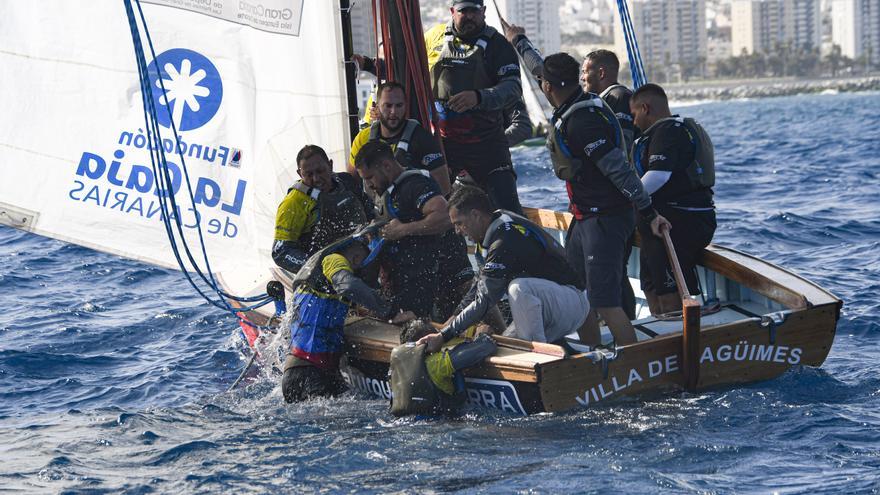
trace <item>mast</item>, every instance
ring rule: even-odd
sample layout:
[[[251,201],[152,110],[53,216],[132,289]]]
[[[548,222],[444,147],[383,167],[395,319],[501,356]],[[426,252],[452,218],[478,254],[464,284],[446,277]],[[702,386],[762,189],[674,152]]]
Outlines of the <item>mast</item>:
[[[348,113],[349,129],[350,135],[348,141],[350,142],[359,130],[358,113],[359,115],[357,92],[356,90],[357,86],[356,79],[357,77],[355,65],[349,62],[354,54],[352,37],[351,16],[352,0],[340,0],[340,8],[342,31],[342,38],[345,73],[346,89],[346,94]]]

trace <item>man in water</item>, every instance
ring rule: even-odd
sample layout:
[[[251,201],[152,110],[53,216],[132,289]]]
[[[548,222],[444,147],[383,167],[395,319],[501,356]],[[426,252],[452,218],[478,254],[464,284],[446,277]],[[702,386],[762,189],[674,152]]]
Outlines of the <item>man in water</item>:
[[[645,223],[659,237],[661,225],[669,223],[652,208],[650,197],[627,160],[622,133],[616,116],[597,95],[583,92],[579,84],[580,65],[567,53],[558,53],[545,58],[542,69],[541,88],[554,110],[551,132],[547,142],[556,175],[565,181],[570,201],[570,209],[575,218],[566,245],[570,263],[584,278],[592,309],[580,339],[590,345],[599,345],[600,337],[597,315],[603,318],[618,345],[628,345],[637,340],[630,320],[622,308],[621,296],[626,245],[635,227],[634,205]]]
[[[354,274],[369,254],[369,248],[359,240],[349,239],[320,251],[304,265],[295,280],[294,304],[296,309],[292,313],[290,350],[283,366],[282,390],[285,401],[289,403],[316,397],[336,396],[347,389],[339,370],[339,362],[343,349],[343,326],[351,302],[369,310],[379,318],[397,323],[412,318],[412,314],[400,314],[394,306],[380,297]]]
[[[297,171],[301,179],[289,189],[286,196],[279,205],[276,216],[275,237],[271,256],[277,265],[291,273],[295,274],[312,254],[339,238],[349,234],[359,225],[366,223],[369,211],[365,205],[369,203],[357,181],[349,173],[332,173],[332,162],[323,149],[315,145],[305,145],[296,156]]]
[[[701,125],[692,119],[671,114],[664,89],[655,84],[646,84],[633,93],[630,104],[636,127],[643,130],[634,147],[633,158],[645,189],[651,195],[656,209],[673,224],[670,234],[689,292],[694,295],[699,293],[695,268],[703,250],[711,241],[717,225],[713,197],[714,177],[714,151],[712,141]],[[640,222],[639,229],[641,240],[641,283],[653,315],[681,310],[681,300],[677,292],[678,288],[673,277],[664,245],[658,238],[647,234],[648,226]]]
[[[358,173],[367,185],[379,196],[378,205],[381,211],[380,216],[391,220],[380,232],[384,242],[380,256],[383,292],[397,306],[405,310],[410,310],[420,317],[430,317],[438,286],[438,264],[441,236],[451,228],[447,210],[447,204],[438,185],[426,170],[406,169],[395,159],[393,150],[388,144],[380,141],[372,141],[363,146],[356,157],[355,166]]]
[[[441,332],[422,337],[419,342],[426,344],[428,352],[436,352],[444,344],[484,318],[489,310],[507,293],[514,325],[504,334],[531,341],[553,342],[578,329],[584,322],[589,309],[589,303],[576,275],[567,262],[564,248],[539,226],[520,216],[505,210],[494,210],[487,195],[475,187],[462,187],[454,192],[449,202],[449,216],[456,229],[488,250],[485,262],[472,292],[463,303],[463,308]]]

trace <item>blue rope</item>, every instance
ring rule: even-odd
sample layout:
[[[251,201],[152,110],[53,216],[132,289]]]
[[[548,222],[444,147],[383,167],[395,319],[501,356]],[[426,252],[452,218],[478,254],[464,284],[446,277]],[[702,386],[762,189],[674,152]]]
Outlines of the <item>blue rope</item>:
[[[626,0],[617,0],[617,4],[623,30],[624,39],[626,44],[628,58],[633,81],[634,89],[638,88],[648,82],[645,72],[629,10],[627,5]]]
[[[181,210],[174,195],[173,182],[162,143],[161,131],[158,121],[157,109],[153,96],[145,51],[132,2],[137,4],[138,12],[152,59],[157,59],[141,5],[139,0],[123,0],[129,22],[138,70],[148,143],[160,145],[149,146],[152,170],[154,174],[163,224],[177,263],[186,278],[200,296],[216,307],[232,313],[250,325],[262,329],[267,328],[253,324],[237,314],[253,310],[272,302],[273,298],[267,294],[248,297],[235,296],[222,290],[212,274],[201,227],[201,217],[196,210],[194,196],[183,153],[176,146],[181,163],[181,168],[192,208],[196,215],[196,229],[205,266],[206,276],[195,259],[186,240],[180,215]],[[214,299],[204,292],[190,274],[181,256],[174,226],[180,239],[180,243],[193,270],[198,276],[218,297]],[[257,304],[241,308],[233,308],[226,299]],[[180,140],[173,119],[169,118],[175,144]],[[164,84],[159,76],[160,89],[165,92]]]

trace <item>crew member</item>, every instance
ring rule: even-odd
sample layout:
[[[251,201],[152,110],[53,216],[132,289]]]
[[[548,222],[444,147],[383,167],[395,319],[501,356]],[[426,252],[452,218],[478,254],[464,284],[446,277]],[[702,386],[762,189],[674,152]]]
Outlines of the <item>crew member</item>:
[[[504,36],[485,23],[485,7],[482,0],[453,0],[450,9],[452,19],[448,24],[436,26],[425,34],[436,111],[438,115],[441,135],[448,162],[453,173],[464,171],[482,188],[487,192],[496,207],[522,212],[516,188],[516,179],[505,133],[503,109],[522,98],[521,81],[516,53]]]
[[[339,238],[349,234],[359,225],[366,223],[368,216],[368,210],[365,205],[369,203],[356,179],[348,173],[332,173],[332,162],[321,147],[314,145],[306,145],[296,154],[297,171],[301,179],[289,189],[286,196],[279,205],[276,216],[275,239],[272,251],[272,258],[277,265],[295,274],[310,255]]]
[[[299,272],[295,280],[294,306],[290,350],[283,367],[282,388],[284,399],[288,402],[305,400],[313,397],[334,396],[346,390],[338,365],[343,349],[343,326],[351,302],[366,308],[380,318],[396,323],[414,316],[398,313],[396,308],[369,288],[355,273],[369,253],[368,247],[361,240],[348,238],[343,241],[334,243],[312,256]]]
[[[608,50],[600,49],[589,53],[584,60],[581,70],[581,84],[585,91],[597,94],[607,103],[617,118],[623,134],[626,154],[630,157],[634,139],[638,135],[638,131],[635,127],[629,105],[632,91],[618,82],[619,60],[615,53]],[[636,301],[632,285],[629,281],[627,266],[635,236],[631,236],[626,245],[624,256],[623,279],[621,284],[622,292],[622,306],[628,317],[632,320],[636,319]]]
[[[405,169],[394,157],[394,153],[388,144],[378,141],[371,141],[363,146],[356,157],[355,166],[358,173],[367,185],[379,196],[378,203],[382,217],[392,219],[380,232],[384,242],[380,256],[383,293],[401,308],[412,311],[420,317],[430,317],[438,287],[438,261],[440,254],[440,236],[451,228],[447,211],[447,204],[437,184],[425,170]]]
[[[659,235],[660,224],[669,224],[652,208],[650,197],[627,160],[620,126],[614,114],[598,95],[583,92],[578,83],[580,65],[567,53],[558,53],[545,58],[542,69],[541,87],[554,109],[553,126],[547,142],[556,175],[565,181],[570,201],[570,209],[575,218],[566,245],[570,263],[584,278],[592,310],[580,339],[591,346],[601,343],[597,315],[604,319],[618,346],[636,342],[634,329],[621,304],[621,288],[626,244],[635,227],[634,204],[645,222]]]
[[[407,104],[403,86],[396,82],[384,82],[377,88],[378,116],[369,127],[361,130],[353,142],[349,170],[353,173],[357,154],[367,142],[381,141],[390,145],[398,162],[406,168],[427,170],[438,184],[444,196],[448,197],[451,186],[447,166],[438,142],[417,120],[407,120]],[[467,256],[466,242],[450,228],[442,237],[438,265],[438,284],[432,319],[442,322],[448,319],[466,291],[474,272]]]
[[[633,93],[630,104],[636,127],[644,130],[634,147],[634,163],[647,192],[651,194],[655,207],[673,225],[670,234],[689,292],[695,295],[699,293],[695,268],[703,250],[711,241],[717,225],[712,190],[715,180],[713,143],[703,127],[693,119],[671,114],[664,89],[655,84],[646,84]],[[653,314],[660,314],[681,309],[681,302],[663,243],[658,239],[645,233],[648,228],[640,223],[639,229],[642,240],[641,249],[641,283]]]
[[[486,260],[468,303],[441,332],[422,337],[419,342],[426,344],[428,352],[434,352],[447,342],[481,320],[486,314],[504,295],[508,295],[514,325],[504,335],[533,341],[553,342],[578,329],[584,322],[589,309],[588,299],[575,273],[567,262],[564,248],[540,227],[521,216],[505,210],[494,211],[487,195],[477,188],[463,187],[453,193],[449,207],[450,219],[457,230],[488,250]]]
[[[389,81],[379,85],[376,92],[378,118],[373,120],[370,125],[359,132],[352,143],[348,172],[355,174],[355,159],[362,146],[371,141],[380,140],[390,145],[398,162],[406,168],[422,169],[429,171],[445,196],[449,194],[451,186],[448,168],[438,142],[417,120],[408,119],[407,101],[404,88],[400,83]]]
[[[619,66],[619,60],[615,53],[608,50],[600,49],[591,52],[586,56],[582,64],[580,81],[585,91],[597,94],[608,104],[617,118],[624,136],[625,150],[628,155],[631,151],[634,139],[638,136],[638,131],[635,127],[629,105],[632,94],[631,90],[618,82]]]

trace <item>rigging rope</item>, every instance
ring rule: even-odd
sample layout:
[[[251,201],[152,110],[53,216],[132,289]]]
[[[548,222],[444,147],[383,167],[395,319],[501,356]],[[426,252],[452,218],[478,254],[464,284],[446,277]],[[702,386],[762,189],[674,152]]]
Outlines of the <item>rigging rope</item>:
[[[259,328],[239,314],[261,307],[273,301],[269,293],[251,297],[240,297],[225,292],[218,284],[211,269],[201,227],[201,217],[197,211],[193,192],[184,156],[179,146],[175,147],[181,162],[177,174],[182,173],[192,210],[196,218],[195,226],[205,267],[204,272],[194,257],[184,233],[180,207],[177,203],[175,185],[163,146],[153,146],[150,150],[151,167],[156,181],[156,192],[161,211],[161,218],[175,258],[182,273],[199,295],[214,306],[234,314],[241,320],[249,325]],[[140,0],[123,0],[128,18],[138,70],[138,76],[141,92],[148,143],[162,142],[157,107],[154,100],[145,50],[138,19],[142,27],[151,58],[156,62],[156,55],[141,5]],[[199,279],[218,297],[211,297],[191,276],[190,269],[197,274]],[[174,144],[179,142],[179,136],[173,119],[169,117]],[[245,303],[255,303],[247,307],[233,308],[227,299]],[[164,95],[165,89],[162,77],[158,77],[157,81]],[[181,246],[190,265],[185,263],[180,251]],[[138,7],[136,15],[133,3]],[[159,73],[158,62],[155,71]],[[178,188],[181,179],[178,174]],[[170,105],[166,110],[170,113]]]
[[[618,11],[621,21],[633,83],[634,89],[637,89],[648,82],[645,71],[628,6],[626,0],[617,0]]]

